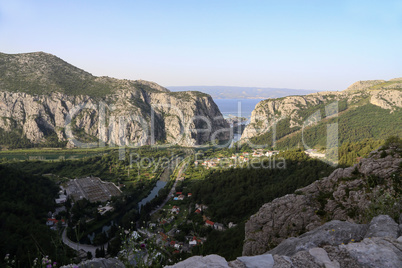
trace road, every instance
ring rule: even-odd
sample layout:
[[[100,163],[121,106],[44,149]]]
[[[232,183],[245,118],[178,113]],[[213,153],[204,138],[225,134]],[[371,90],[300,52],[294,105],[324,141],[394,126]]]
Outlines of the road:
[[[186,165],[185,159],[182,161],[183,163],[179,171],[175,181],[169,193],[166,198],[162,203],[162,204],[157,207],[152,211],[148,214],[151,215],[152,215],[158,211],[168,202],[171,197],[176,191],[175,189],[179,178],[181,177],[183,170]]]
[[[91,252],[93,257],[95,257],[95,253],[96,249],[102,247],[100,246],[96,246],[85,244],[76,243],[72,241],[67,237],[66,232],[66,228],[65,228],[62,235],[62,240],[64,244],[65,244],[74,250],[78,251],[82,249],[83,250],[86,252]],[[107,249],[107,242],[104,246],[105,250]]]

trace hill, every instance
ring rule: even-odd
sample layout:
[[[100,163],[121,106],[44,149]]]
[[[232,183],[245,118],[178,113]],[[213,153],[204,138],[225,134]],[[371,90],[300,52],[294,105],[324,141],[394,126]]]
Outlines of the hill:
[[[389,81],[376,80],[372,81],[358,81],[346,90],[338,92],[322,92],[301,96],[292,96],[276,99],[263,100],[258,104],[252,114],[251,120],[242,135],[242,143],[248,141],[254,144],[272,146],[275,141],[276,148],[281,149],[299,147],[323,149],[339,146],[346,142],[356,142],[366,139],[384,139],[390,135],[402,135],[402,79],[394,79]],[[331,137],[329,127],[334,127],[332,133],[336,136]]]

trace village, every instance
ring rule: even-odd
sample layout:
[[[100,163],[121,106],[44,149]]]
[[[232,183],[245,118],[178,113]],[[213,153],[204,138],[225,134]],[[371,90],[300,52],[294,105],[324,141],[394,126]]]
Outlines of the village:
[[[226,225],[216,221],[208,216],[208,206],[196,203],[193,199],[193,194],[185,188],[179,191],[175,191],[175,187],[173,187],[167,201],[162,207],[158,207],[150,217],[149,221],[143,223],[141,228],[137,228],[137,233],[143,238],[141,242],[145,240],[154,239],[158,247],[172,254],[191,254],[194,247],[200,246],[206,242],[208,234],[214,231],[223,231],[227,229],[235,227],[236,223],[231,222]],[[120,196],[122,192],[119,187],[112,183],[104,182],[100,178],[90,177],[71,180],[60,186],[59,196],[54,201],[59,205],[54,212],[49,212],[48,218],[45,224],[54,230],[60,230],[68,226],[65,220],[66,210],[65,204],[69,198],[73,201],[87,199],[92,203],[98,203],[97,212],[99,215],[103,215],[114,210],[114,205],[111,201],[111,196]],[[240,163],[247,163],[257,159],[269,159],[280,153],[278,151],[258,149],[249,152],[244,152],[233,154],[227,157],[215,157],[209,159],[197,160],[191,163],[194,167],[204,169],[235,168],[242,165]],[[311,157],[325,157],[325,154],[318,153],[317,150],[308,150],[304,152]],[[176,179],[177,183],[186,179],[180,175]]]
[[[186,253],[191,253],[193,247],[201,245],[206,241],[207,234],[213,230],[220,231],[237,226],[233,223],[230,223],[226,226],[220,222],[215,222],[204,214],[209,208],[203,204],[194,204],[192,198],[192,193],[184,192],[176,192],[171,195],[168,202],[156,213],[151,217],[151,221],[147,223],[148,227],[136,230],[148,239],[154,238],[159,246],[165,250],[173,254]]]
[[[265,151],[262,149],[255,149],[252,153],[246,152],[234,154],[229,157],[219,157],[208,159],[202,160],[198,160],[194,161],[195,168],[196,167],[200,166],[207,169],[214,168],[235,168],[242,167],[253,159],[257,158],[266,157],[270,158],[278,154],[280,151]]]

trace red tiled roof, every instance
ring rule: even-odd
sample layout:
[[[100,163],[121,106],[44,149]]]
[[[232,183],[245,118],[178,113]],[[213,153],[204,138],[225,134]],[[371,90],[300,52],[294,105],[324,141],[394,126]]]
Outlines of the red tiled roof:
[[[183,193],[181,192],[176,192],[177,195],[181,195]]]
[[[163,240],[166,241],[168,237],[167,235],[162,232],[160,234]]]
[[[206,224],[213,226],[214,224],[215,223],[209,220],[206,220]]]
[[[47,221],[52,221],[50,222],[58,223],[58,220],[57,220],[53,218],[48,218]],[[64,223],[66,221],[63,219],[60,220]]]

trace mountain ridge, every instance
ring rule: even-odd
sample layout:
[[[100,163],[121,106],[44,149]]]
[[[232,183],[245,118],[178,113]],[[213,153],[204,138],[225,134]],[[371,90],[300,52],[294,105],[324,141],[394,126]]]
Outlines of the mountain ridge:
[[[97,142],[113,145],[135,144],[140,145],[148,145],[153,142],[174,143],[185,146],[199,145],[209,142],[213,132],[229,128],[213,99],[207,94],[199,92],[172,92],[156,83],[142,80],[129,80],[94,76],[66,62],[54,55],[41,52],[18,54],[0,54],[0,128],[1,136],[0,145],[7,147],[9,143],[20,143],[20,147],[42,144],[52,147],[67,146],[72,147],[79,146],[72,136],[86,144]],[[204,122],[198,119],[201,115],[211,122],[211,132],[203,131]],[[215,138],[226,139],[228,134],[221,131]],[[103,106],[105,115],[100,110]],[[72,117],[69,123],[67,117]]]

